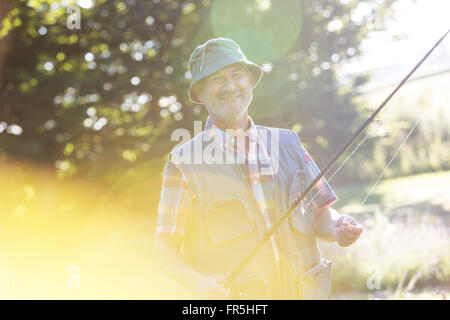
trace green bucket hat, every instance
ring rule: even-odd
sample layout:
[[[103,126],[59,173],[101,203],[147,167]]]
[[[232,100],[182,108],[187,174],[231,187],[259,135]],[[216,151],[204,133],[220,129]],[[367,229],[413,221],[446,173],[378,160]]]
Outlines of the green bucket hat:
[[[223,38],[218,38],[212,39],[195,48],[189,59],[189,63],[190,71],[192,76],[189,91],[189,97],[194,103],[203,104],[195,93],[193,89],[196,83],[200,80],[214,73],[223,68],[236,63],[241,63],[247,65],[252,74],[253,88],[258,84],[262,76],[263,72],[261,67],[247,59],[238,44],[231,39]]]

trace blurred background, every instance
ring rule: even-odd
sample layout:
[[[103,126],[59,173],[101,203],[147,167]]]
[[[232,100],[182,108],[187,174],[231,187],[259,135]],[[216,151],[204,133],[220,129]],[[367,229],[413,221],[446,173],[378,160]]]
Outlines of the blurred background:
[[[206,109],[189,101],[187,95],[191,75],[188,69],[189,55],[195,47],[210,38],[222,36],[234,39],[250,59],[263,66],[265,74],[255,93],[249,112],[257,124],[294,129],[319,166],[323,166],[449,27],[450,2],[445,0],[201,0],[197,1],[79,0],[4,0],[0,5],[0,298],[7,299],[148,299],[187,298],[188,294],[157,267],[153,254],[153,242],[163,169],[168,153],[178,141],[171,141],[171,133],[178,128],[194,129],[193,120],[206,120]],[[450,89],[450,39],[446,39],[378,116],[378,123],[371,125],[355,144],[362,143],[352,156],[329,182],[341,199],[333,206],[340,212],[355,216],[366,228],[360,240],[349,248],[321,242],[320,246],[325,257],[333,260],[333,293],[335,299],[446,299],[450,293]]]

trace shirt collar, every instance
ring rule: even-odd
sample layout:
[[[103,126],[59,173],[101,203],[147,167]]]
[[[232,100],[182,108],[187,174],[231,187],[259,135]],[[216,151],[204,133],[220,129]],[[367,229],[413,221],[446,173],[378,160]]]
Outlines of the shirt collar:
[[[258,162],[262,162],[267,167],[271,168],[269,175],[273,175],[272,161],[271,156],[266,143],[262,136],[260,135],[257,127],[251,118],[249,116],[250,123],[250,127],[245,131],[240,130],[236,132],[243,133],[249,137],[249,142],[255,142],[255,148],[251,148],[249,156],[258,159]],[[218,142],[221,149],[227,153],[235,153],[241,161],[245,161],[246,157],[244,150],[238,146],[235,149],[236,136],[232,136],[215,125],[209,116],[205,125],[205,130],[208,136]]]
[[[230,130],[224,131],[215,125],[209,116],[208,116],[205,127],[205,130],[208,134],[210,138],[214,138],[218,134],[222,134],[226,142],[233,142],[233,139],[237,137],[240,133],[244,133],[249,137],[250,141],[254,141],[258,142],[260,138],[259,133],[258,135],[258,130],[251,117],[249,117],[250,124],[249,128],[245,131],[241,130],[236,130],[234,135]]]

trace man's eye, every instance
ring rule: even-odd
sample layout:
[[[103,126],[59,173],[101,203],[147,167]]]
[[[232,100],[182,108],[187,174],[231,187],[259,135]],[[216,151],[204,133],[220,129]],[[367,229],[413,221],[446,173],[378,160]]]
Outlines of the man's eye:
[[[234,72],[233,77],[237,79],[242,77],[243,75],[243,73],[238,72],[240,73],[235,73]]]

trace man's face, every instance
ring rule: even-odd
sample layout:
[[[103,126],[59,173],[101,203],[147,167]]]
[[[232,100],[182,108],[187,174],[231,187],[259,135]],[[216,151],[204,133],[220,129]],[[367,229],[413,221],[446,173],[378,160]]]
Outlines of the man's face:
[[[246,67],[240,64],[234,64],[224,68],[205,78],[199,86],[199,95],[203,101],[210,115],[215,118],[227,121],[232,121],[240,119],[246,112],[252,99],[252,83],[251,74]]]

